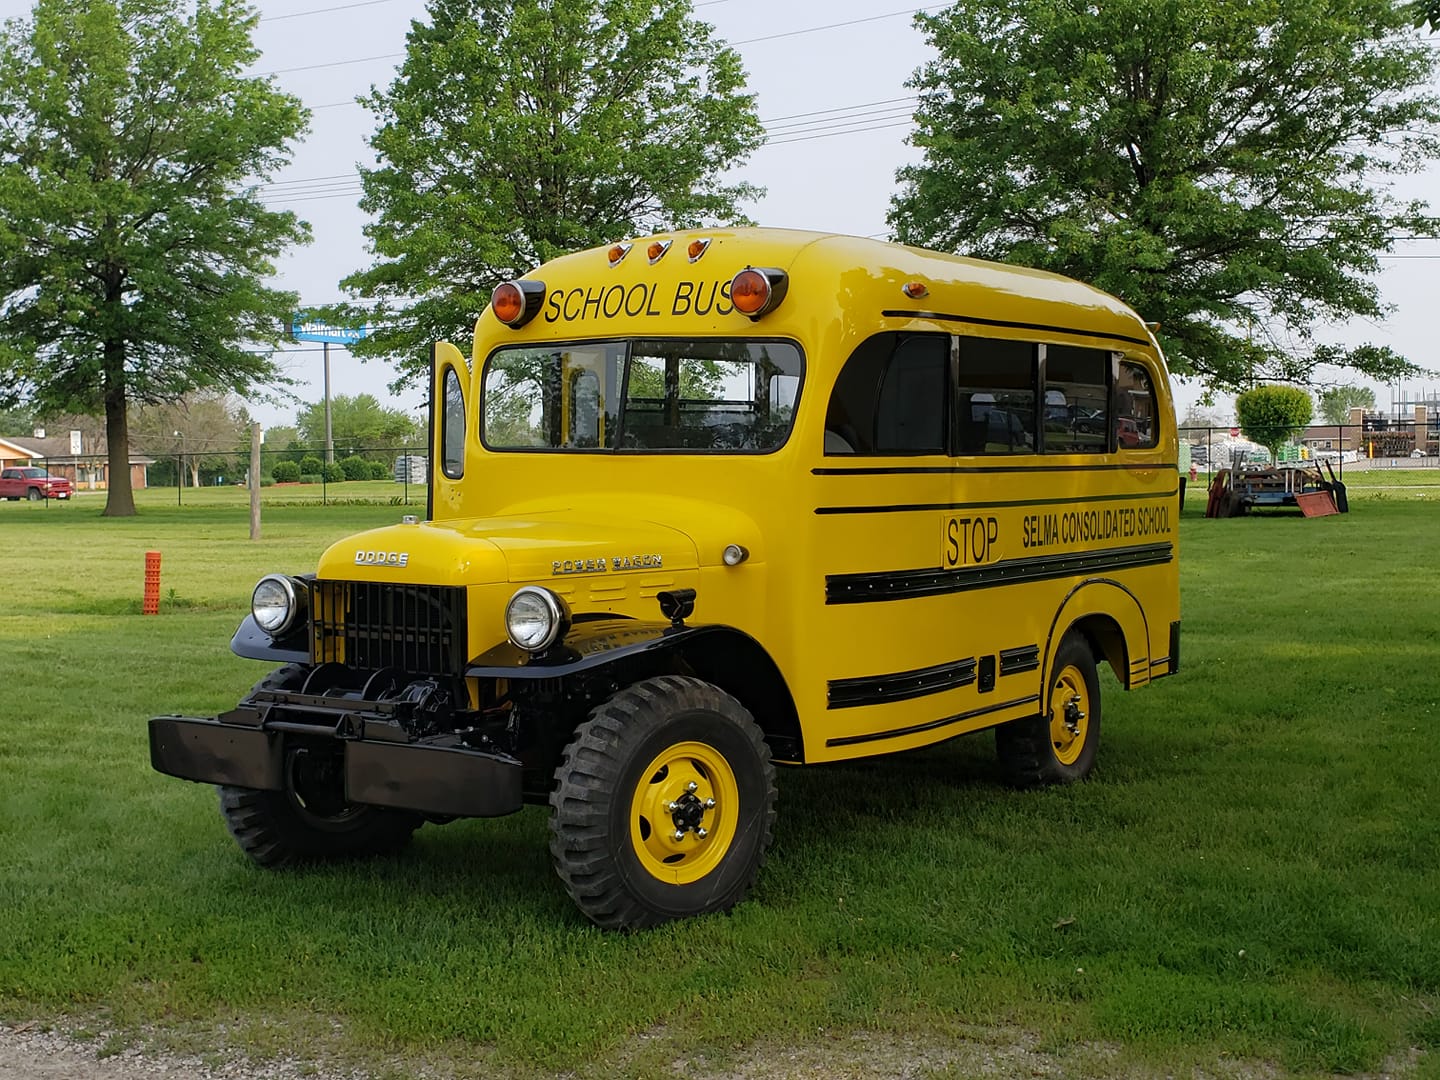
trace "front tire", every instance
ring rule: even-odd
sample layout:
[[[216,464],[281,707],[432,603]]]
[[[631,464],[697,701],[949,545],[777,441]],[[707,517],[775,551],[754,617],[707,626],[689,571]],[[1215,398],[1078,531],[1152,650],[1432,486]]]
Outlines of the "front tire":
[[[220,811],[228,829],[244,853],[260,867],[274,868],[301,863],[391,854],[403,848],[423,821],[418,815],[347,802],[344,795],[342,750],[336,745],[288,747],[284,760],[284,790],[274,791],[218,786]],[[252,689],[252,695],[259,691],[299,690],[311,669],[302,665],[286,665],[271,672]]]
[[[29,488],[27,491],[27,497],[28,501],[41,501],[44,497],[41,491],[36,488]]]
[[[551,800],[551,860],[565,888],[587,919],[606,929],[639,929],[690,916],[729,910],[743,898],[757,877],[772,835],[776,799],[775,772],[761,732],[746,708],[720,689],[693,677],[664,676],[645,680],[615,693],[582,723],[562,755]]]
[[[1101,703],[1095,658],[1085,636],[1073,631],[1065,635],[1055,656],[1043,714],[1007,723],[995,728],[997,755],[1006,781],[1016,787],[1029,787],[1044,784],[1069,783],[1085,779],[1093,769],[1099,743],[1101,720]]]

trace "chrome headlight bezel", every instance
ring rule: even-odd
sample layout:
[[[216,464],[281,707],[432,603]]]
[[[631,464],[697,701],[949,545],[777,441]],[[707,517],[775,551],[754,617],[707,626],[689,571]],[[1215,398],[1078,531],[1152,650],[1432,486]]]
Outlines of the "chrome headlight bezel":
[[[303,607],[301,596],[292,579],[284,574],[269,574],[261,578],[252,591],[251,614],[257,626],[264,632],[273,638],[281,636],[294,626]],[[261,590],[278,586],[283,606],[274,599],[261,603]],[[268,612],[283,611],[277,619],[273,614],[262,615],[262,610]]]
[[[532,585],[520,587],[506,604],[505,621],[507,636],[514,646],[533,655],[544,653],[565,635],[571,624],[570,612],[563,598],[547,588]],[[538,632],[517,630],[517,624],[522,616],[531,619],[539,618],[543,620]]]

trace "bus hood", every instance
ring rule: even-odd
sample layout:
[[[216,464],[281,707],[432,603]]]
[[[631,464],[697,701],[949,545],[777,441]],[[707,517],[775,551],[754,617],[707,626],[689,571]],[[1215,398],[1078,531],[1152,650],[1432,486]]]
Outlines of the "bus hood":
[[[322,557],[317,572],[322,579],[400,582],[447,585],[467,585],[544,580],[582,574],[621,573],[650,570],[689,570],[698,567],[696,546],[685,533],[658,523],[606,515],[574,516],[573,511],[395,525],[357,534],[331,546]]]

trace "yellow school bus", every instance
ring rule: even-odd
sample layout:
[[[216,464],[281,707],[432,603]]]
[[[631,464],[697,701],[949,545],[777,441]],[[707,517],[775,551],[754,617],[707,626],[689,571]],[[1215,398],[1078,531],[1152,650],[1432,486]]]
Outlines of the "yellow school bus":
[[[428,514],[335,543],[312,574],[265,576],[231,645],[238,655],[279,664],[235,709],[214,718],[155,717],[149,733],[157,770],[219,786],[223,816],[241,847],[260,865],[394,850],[423,822],[509,813],[528,803],[549,804],[553,865],[582,912],[600,926],[630,929],[734,906],[754,883],[775,825],[775,763],[800,766],[894,753],[993,728],[1000,773],[1017,786],[1082,780],[1094,768],[1102,715],[1097,666],[1107,663],[1128,690],[1179,669],[1177,438],[1166,364],[1145,322],[1116,298],[1056,275],[844,236],[748,228],[672,233],[564,256],[496,289],[467,356],[448,342],[434,346]]]

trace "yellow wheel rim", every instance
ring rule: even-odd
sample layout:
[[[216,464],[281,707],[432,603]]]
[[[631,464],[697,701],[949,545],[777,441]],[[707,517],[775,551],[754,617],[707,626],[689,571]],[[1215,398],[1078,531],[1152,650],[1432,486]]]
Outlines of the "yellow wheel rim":
[[[674,744],[657,755],[643,771],[632,798],[629,817],[632,848],[645,872],[667,884],[686,885],[702,879],[722,862],[736,837],[739,806],[738,782],[726,757],[707,744],[692,741]]]
[[[1059,672],[1053,685],[1050,701],[1050,734],[1053,753],[1060,764],[1070,766],[1077,762],[1085,746],[1091,708],[1088,687],[1080,668],[1069,664]]]

